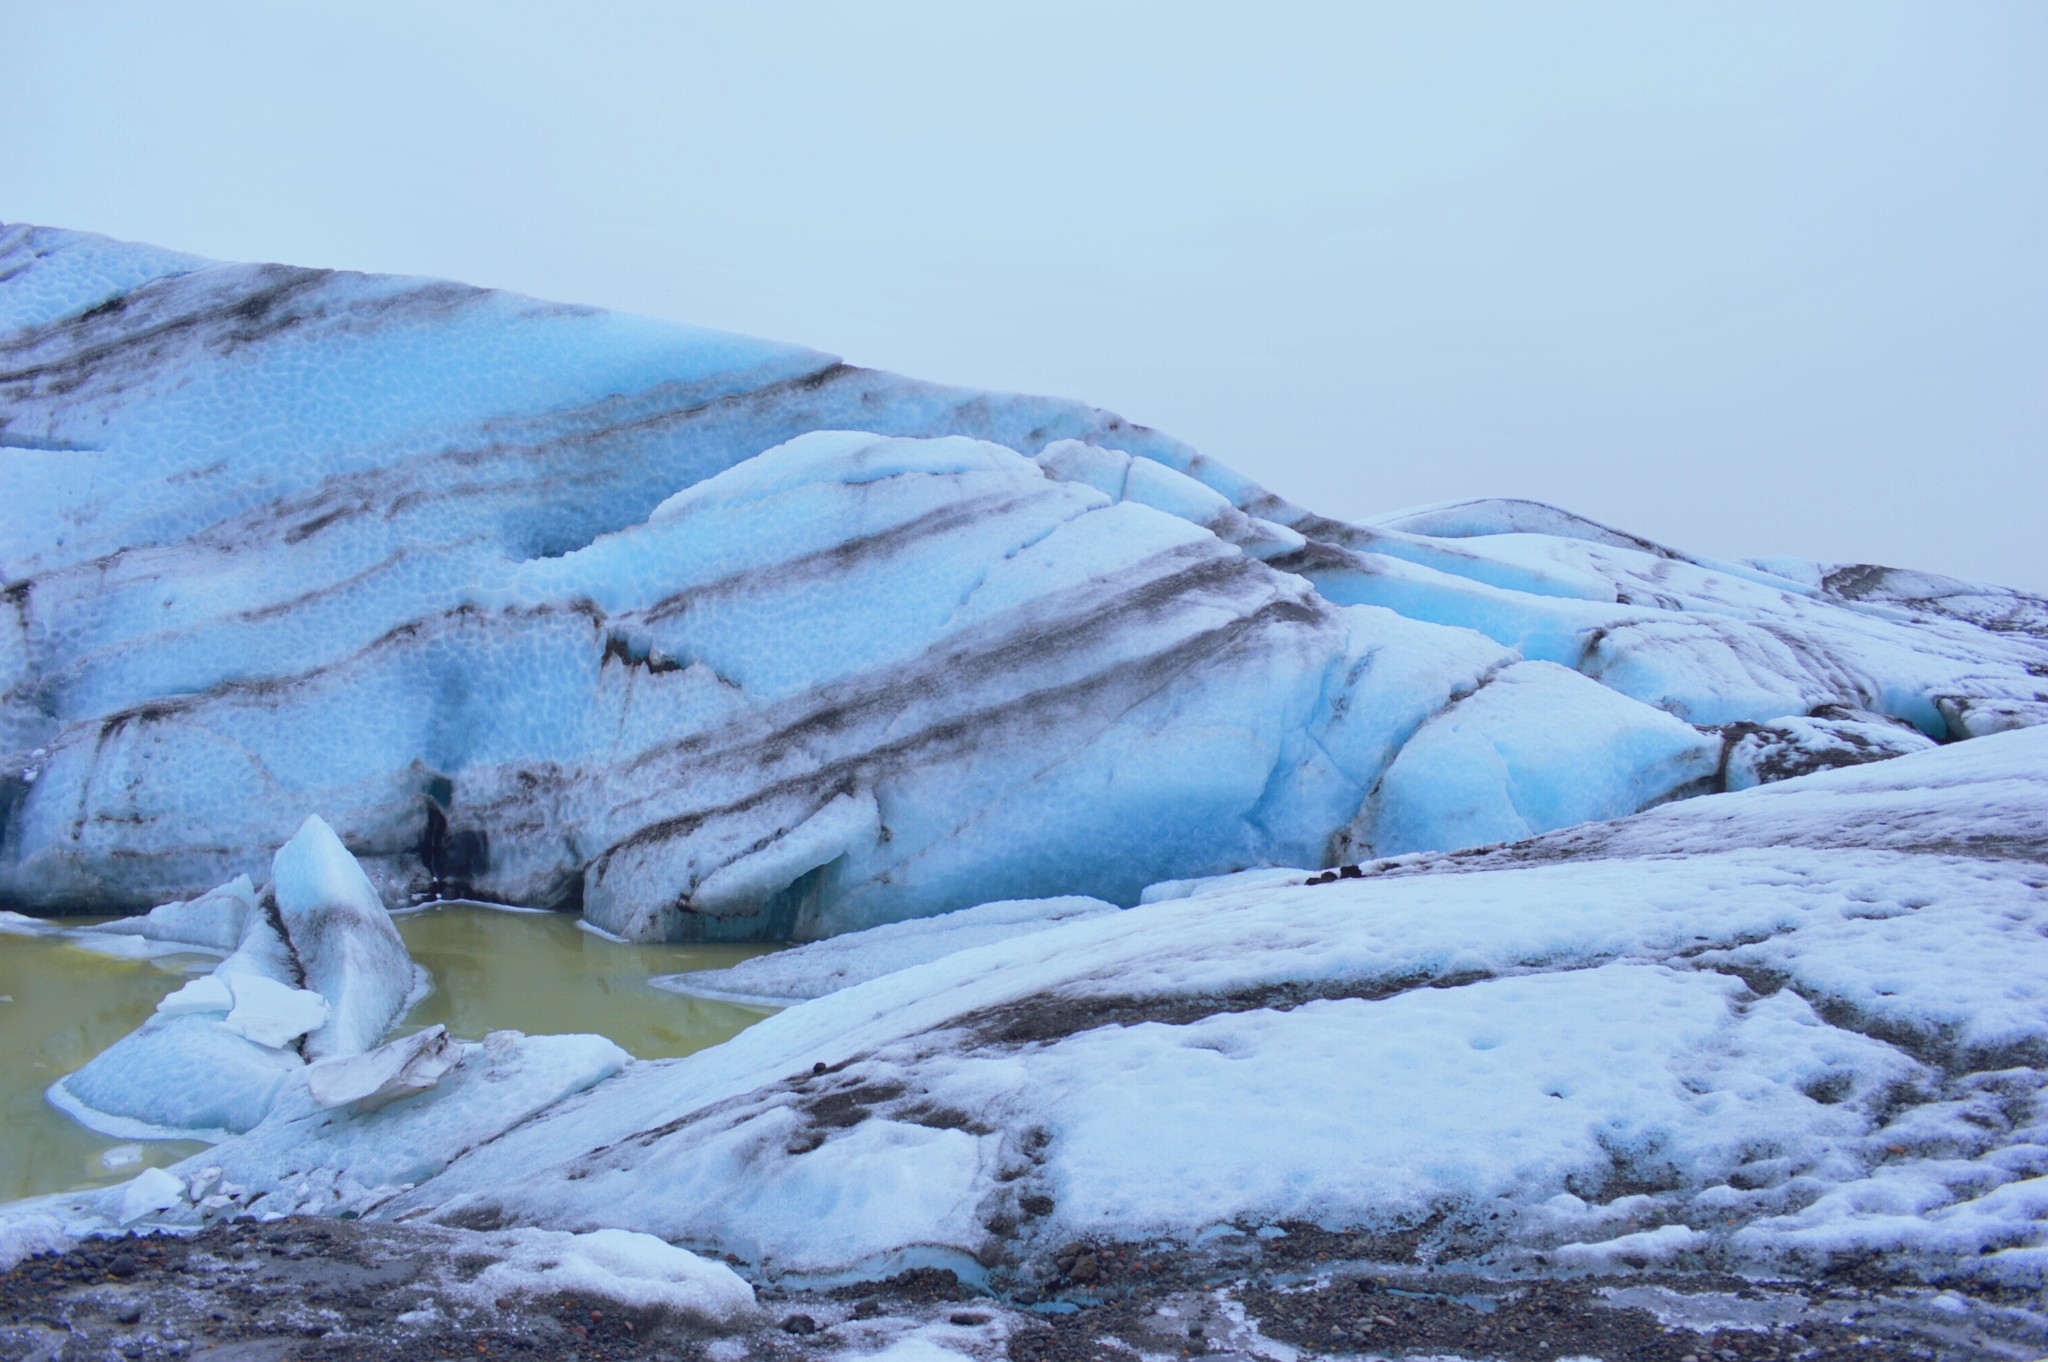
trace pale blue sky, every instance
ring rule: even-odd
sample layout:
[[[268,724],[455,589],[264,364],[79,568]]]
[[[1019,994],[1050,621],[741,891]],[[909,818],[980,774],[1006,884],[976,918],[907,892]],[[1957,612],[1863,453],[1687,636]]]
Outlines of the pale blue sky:
[[[2048,588],[2048,3],[2008,3],[1197,5],[1010,5],[66,4],[0,2],[0,219],[72,226],[232,258],[440,275],[784,338],[926,378],[1083,397],[1174,433],[1321,511],[1352,516],[1476,494],[1536,496],[1698,552],[1884,561]]]

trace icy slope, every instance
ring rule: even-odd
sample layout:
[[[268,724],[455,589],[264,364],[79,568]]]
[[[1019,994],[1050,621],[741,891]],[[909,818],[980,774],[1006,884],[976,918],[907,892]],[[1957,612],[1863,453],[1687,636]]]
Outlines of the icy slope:
[[[935,387],[782,345],[435,282],[209,262],[68,232],[0,227],[0,581],[0,903],[39,911],[140,909],[245,875],[317,811],[393,899],[447,890],[584,910],[631,937],[815,937],[1002,898],[1084,893],[1127,904],[1150,881],[1482,842],[1919,745],[2033,723],[2048,715],[2043,604],[2009,592],[1876,569],[1699,560],[1531,503],[1475,503],[1354,527],[1312,515],[1162,435],[1072,402]]]
[[[1014,1283],[1042,1280],[1061,1245],[1082,1237],[1138,1241],[1293,1221],[1376,1230],[1424,1226],[1424,1253],[1441,1260],[1795,1268],[1878,1250],[1898,1270],[2039,1287],[2048,1268],[2048,1112],[2041,1103],[2048,1030],[2048,730],[2034,729],[1700,801],[1481,852],[1398,858],[1325,883],[1240,876],[1120,912],[1092,913],[835,989],[861,938],[793,956],[784,989],[824,993],[687,1060],[635,1063],[577,1096],[541,1101],[549,1070],[508,1072],[497,1089],[451,1084],[366,1117],[281,1105],[261,1127],[206,1154],[265,1211],[345,1210],[474,1226],[620,1227],[740,1255],[770,1273],[881,1272],[934,1257]],[[541,1113],[490,1142],[475,1145],[469,1107],[487,1090]],[[879,929],[873,949],[908,958],[907,937],[948,932],[938,921]],[[117,1188],[70,1203],[79,1224],[112,1212]]]
[[[1490,857],[1426,857],[1327,885],[1230,887],[1084,920],[920,965],[791,1009],[716,1050],[674,1064],[644,1064],[469,1157],[379,1214],[421,1207],[466,1223],[618,1224],[730,1249],[778,1268],[825,1271],[922,1246],[947,1246],[996,1266],[1033,1260],[1077,1236],[1191,1235],[1216,1222],[1411,1225],[1441,1211],[1444,1250],[1757,1262],[1883,1249],[1924,1268],[2039,1284],[2048,1256],[2039,1206],[2048,1153],[2041,1087],[2048,1040],[2048,733],[2038,729],[1650,813],[1576,835],[1571,860],[1546,861],[1545,838]],[[1743,831],[1779,828],[1786,846]]]

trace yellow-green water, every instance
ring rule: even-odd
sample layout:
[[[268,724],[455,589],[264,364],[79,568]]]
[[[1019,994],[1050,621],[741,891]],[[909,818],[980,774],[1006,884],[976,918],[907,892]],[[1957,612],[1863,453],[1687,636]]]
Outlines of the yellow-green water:
[[[579,929],[573,916],[555,913],[512,912],[475,905],[450,904],[398,914],[395,920],[413,958],[432,974],[435,989],[406,1016],[403,1032],[443,1023],[460,1039],[478,1039],[491,1030],[516,1029],[533,1034],[587,1032],[603,1034],[640,1059],[684,1055],[728,1039],[774,1010],[695,999],[655,989],[647,981],[652,975],[726,967],[774,948],[759,946],[624,945]]]
[[[189,970],[210,971],[217,957],[183,954],[146,961],[118,958],[85,949],[64,938],[0,935],[0,1086],[0,1200],[124,1180],[145,1166],[173,1163],[206,1147],[185,1141],[132,1142],[108,1138],[82,1128],[47,1103],[43,1094],[53,1081],[79,1067],[148,1018],[161,998],[187,980]]]
[[[568,915],[512,912],[463,903],[400,913],[395,920],[412,956],[433,978],[433,990],[403,1019],[400,1034],[441,1022],[462,1039],[477,1039],[498,1028],[540,1033],[592,1032],[605,1035],[639,1058],[672,1057],[718,1044],[773,1010],[700,1000],[656,990],[646,980],[656,974],[725,967],[773,948],[754,946],[639,946],[618,944],[584,931]],[[1,1200],[124,1180],[144,1167],[171,1164],[206,1147],[186,1141],[136,1142],[106,1138],[81,1127],[46,1102],[45,1090],[147,1019],[163,995],[219,963],[214,955],[182,954],[140,962],[88,950],[63,937],[0,936],[0,1193]]]

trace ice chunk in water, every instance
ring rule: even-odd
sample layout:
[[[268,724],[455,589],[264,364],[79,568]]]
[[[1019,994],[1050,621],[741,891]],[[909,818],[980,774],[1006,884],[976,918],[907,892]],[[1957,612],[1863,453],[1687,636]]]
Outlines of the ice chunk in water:
[[[123,1138],[204,1137],[250,1130],[266,1116],[286,1076],[300,1068],[303,1061],[292,1051],[262,1044],[224,1029],[217,1015],[204,1013],[156,1015],[49,1090],[52,1103],[92,1129]]]
[[[281,920],[304,975],[304,984],[324,997],[332,1010],[329,1020],[306,1038],[305,1053],[311,1059],[359,1054],[377,1044],[402,1013],[414,989],[415,973],[409,956],[374,886],[329,826],[315,814],[307,818],[296,835],[278,851],[273,861],[273,892]]]
[[[268,1115],[287,1076],[303,1067],[304,1058],[346,1057],[375,1044],[402,1012],[414,988],[415,968],[372,886],[326,824],[315,817],[277,854],[273,895],[290,940],[281,935],[242,881],[205,897],[232,905],[197,914],[198,900],[158,919],[156,930],[218,929],[231,918],[241,921],[241,939],[214,972],[168,995],[148,1022],[51,1088],[51,1102],[93,1129],[120,1136],[219,1135],[250,1130]],[[421,1064],[397,1082],[421,1080],[431,1064]]]
[[[256,889],[247,875],[241,875],[195,899],[163,904],[140,916],[94,925],[83,930],[113,936],[132,936],[154,941],[228,952],[234,950],[243,939],[250,917],[259,911]]]

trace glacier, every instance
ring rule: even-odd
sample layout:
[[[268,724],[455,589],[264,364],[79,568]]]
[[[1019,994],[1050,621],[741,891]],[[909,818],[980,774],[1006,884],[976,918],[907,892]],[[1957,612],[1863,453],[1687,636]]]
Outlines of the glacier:
[[[1201,1245],[1327,1230],[1408,1237],[1422,1260],[1487,1273],[1630,1268],[1811,1274],[1880,1257],[1892,1277],[1992,1297],[2048,1284],[2048,600],[1904,568],[1691,555],[1532,501],[1463,501],[1346,524],[1295,505],[1164,435],[1079,403],[930,385],[790,346],[432,281],[216,262],[49,228],[0,227],[0,589],[0,929],[222,958],[50,1093],[52,1102],[122,1138],[202,1137],[206,1152],[122,1184],[0,1209],[0,1254],[118,1229],[192,1231],[240,1216],[336,1215],[489,1247],[473,1295],[615,1289],[707,1318],[753,1318],[752,1290],[708,1255],[801,1287],[942,1264],[994,1293],[1075,1288],[1075,1244]],[[807,942],[664,988],[789,1005],[729,1042],[678,1060],[636,1060],[599,1035],[398,1033],[422,985],[387,908],[456,896],[580,911],[593,930],[633,940]],[[43,919],[138,912],[83,928]]]
[[[0,906],[37,913],[138,911],[263,872],[262,857],[317,812],[390,903],[458,895],[582,911],[594,925],[636,940],[809,940],[999,900],[1082,894],[1129,906],[1156,882],[1484,844],[2048,719],[2048,605],[2024,594],[1881,567],[1698,558],[1533,502],[1466,502],[1353,525],[1312,514],[1162,434],[1078,403],[945,387],[855,367],[811,350],[440,282],[211,261],[56,229],[0,227],[0,454],[13,495],[0,524]]]

